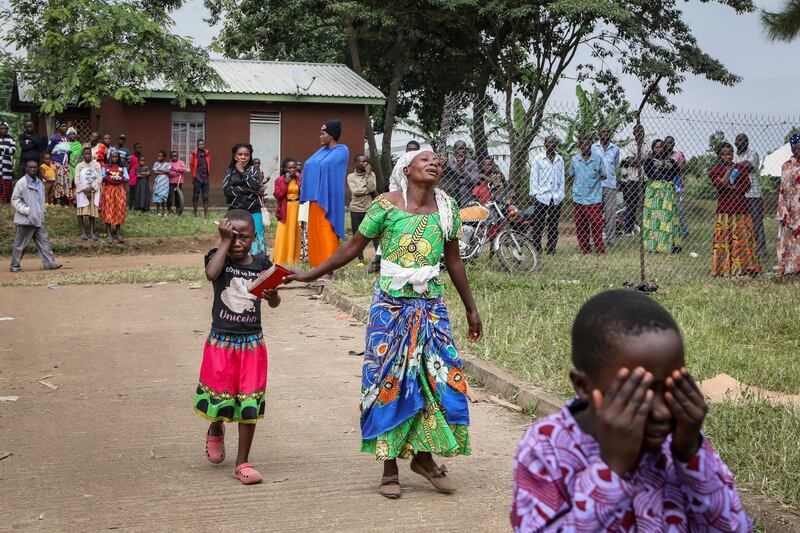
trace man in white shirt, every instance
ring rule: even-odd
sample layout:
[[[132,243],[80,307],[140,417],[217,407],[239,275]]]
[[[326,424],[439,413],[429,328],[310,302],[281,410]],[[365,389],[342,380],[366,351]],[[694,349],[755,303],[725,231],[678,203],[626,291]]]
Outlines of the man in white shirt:
[[[764,217],[764,206],[762,189],[760,179],[760,160],[757,152],[749,148],[749,137],[743,133],[736,135],[735,141],[736,151],[733,161],[735,164],[740,163],[745,163],[749,167],[750,185],[750,189],[745,195],[748,201],[751,218],[757,242],[757,255],[763,260],[766,256],[766,245],[763,221]]]
[[[544,140],[545,153],[538,156],[532,166],[530,178],[530,195],[534,200],[534,206],[533,242],[537,252],[541,252],[543,231],[547,228],[547,241],[546,254],[555,254],[558,237],[558,227],[561,207],[565,194],[565,165],[562,157],[556,153],[557,141],[555,137],[551,135]]]
[[[602,125],[598,130],[599,141],[592,146],[592,151],[600,157],[603,163],[602,167],[604,178],[602,183],[603,193],[602,197],[603,201],[604,231],[607,246],[613,245],[616,237],[616,214],[617,204],[616,197],[617,191],[616,170],[620,163],[620,148],[611,141],[613,133],[608,126]]]

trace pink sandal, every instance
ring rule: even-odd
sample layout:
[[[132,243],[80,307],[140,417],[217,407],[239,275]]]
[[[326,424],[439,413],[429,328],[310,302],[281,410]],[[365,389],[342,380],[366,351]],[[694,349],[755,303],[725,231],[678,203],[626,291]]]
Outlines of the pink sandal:
[[[205,450],[207,458],[211,463],[218,464],[223,462],[225,458],[224,435],[224,426],[222,426],[223,435],[219,436],[213,436],[206,433],[206,446]]]
[[[237,479],[242,483],[246,485],[260,483],[263,479],[260,473],[249,463],[242,463],[236,467],[232,476]]]

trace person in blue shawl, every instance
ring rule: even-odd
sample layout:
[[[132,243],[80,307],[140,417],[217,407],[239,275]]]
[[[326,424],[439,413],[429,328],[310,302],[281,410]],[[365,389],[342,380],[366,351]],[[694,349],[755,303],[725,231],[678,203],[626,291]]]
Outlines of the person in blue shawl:
[[[341,133],[341,122],[337,120],[330,120],[321,126],[320,141],[323,146],[305,162],[302,173],[302,185],[299,202],[309,202],[308,227],[308,257],[310,266],[314,268],[326,261],[338,248],[340,239],[344,239],[345,223],[345,188],[349,151],[346,145],[338,143]]]

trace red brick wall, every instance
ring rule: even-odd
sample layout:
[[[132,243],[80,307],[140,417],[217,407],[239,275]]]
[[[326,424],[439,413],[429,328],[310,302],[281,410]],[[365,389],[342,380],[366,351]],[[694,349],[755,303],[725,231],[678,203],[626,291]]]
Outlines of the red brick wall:
[[[221,183],[225,168],[230,160],[230,149],[235,142],[249,142],[250,112],[281,112],[281,158],[291,156],[304,161],[320,147],[319,138],[320,126],[327,120],[335,118],[341,120],[343,133],[340,142],[348,145],[352,159],[358,153],[363,152],[364,142],[363,105],[274,103],[211,101],[205,106],[191,106],[181,109],[165,100],[149,100],[142,105],[127,106],[115,101],[106,101],[100,109],[93,112],[93,128],[104,133],[109,132],[115,141],[118,134],[125,133],[129,149],[136,142],[141,142],[143,152],[149,164],[156,160],[159,149],[169,150],[171,141],[171,111],[206,112],[205,130],[207,147],[212,153],[211,184],[211,201],[218,204],[222,203]]]

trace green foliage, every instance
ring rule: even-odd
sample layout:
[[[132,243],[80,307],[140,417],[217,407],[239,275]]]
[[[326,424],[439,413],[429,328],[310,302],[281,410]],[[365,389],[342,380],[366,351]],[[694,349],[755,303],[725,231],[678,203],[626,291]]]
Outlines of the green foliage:
[[[209,56],[206,51],[193,45],[191,40],[170,33],[172,22],[168,11],[180,6],[182,0],[131,0],[108,2],[89,0],[64,0],[57,2],[45,0],[9,0],[8,6],[0,12],[0,16],[11,23],[11,29],[5,35],[5,44],[28,53],[22,58],[7,53],[3,60],[19,73],[30,88],[25,96],[40,104],[42,112],[50,114],[61,112],[69,104],[98,107],[106,97],[129,103],[142,102],[139,91],[145,82],[157,80],[174,93],[177,104],[203,102],[201,88],[216,88],[222,81],[208,65]]]
[[[789,42],[795,39],[800,33],[800,0],[787,0],[785,5],[781,11],[775,12],[762,11],[761,16],[761,20],[768,37],[774,41],[782,41]]]
[[[594,138],[601,125],[606,125],[614,132],[633,118],[627,102],[615,104],[603,98],[596,87],[591,94],[578,85],[576,89],[578,108],[574,117],[560,113],[553,115],[551,125],[561,131],[559,146],[560,155],[567,161],[575,154],[579,152],[578,143],[582,136],[587,135]],[[617,145],[624,146],[628,141],[618,141]]]

